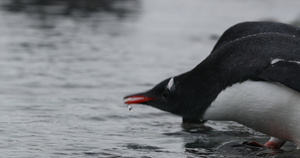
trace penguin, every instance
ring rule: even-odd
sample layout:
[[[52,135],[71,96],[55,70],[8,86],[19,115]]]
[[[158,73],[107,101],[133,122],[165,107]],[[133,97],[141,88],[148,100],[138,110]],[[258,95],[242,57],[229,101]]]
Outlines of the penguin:
[[[129,95],[124,97],[124,103],[129,104],[145,104],[183,117],[192,120],[203,120],[234,121],[244,125],[272,137],[264,146],[254,142],[248,144],[255,144],[269,148],[278,149],[287,141],[294,142],[300,149],[300,127],[298,121],[300,118],[300,40],[297,35],[298,29],[288,25],[282,24],[292,30],[287,31],[279,27],[273,31],[256,31],[248,33],[235,33],[234,26],[227,30],[221,37],[210,54],[203,61],[190,71],[166,79],[155,86],[151,89],[145,92]],[[268,24],[258,22],[256,23],[267,28]]]
[[[252,21],[250,22],[245,22],[239,23],[227,29],[222,35],[217,42],[213,48],[211,52],[212,53],[217,49],[227,43],[232,41],[249,35],[263,33],[272,33],[270,32],[277,33],[281,33],[290,35],[298,37],[300,37],[300,32],[299,28],[286,24],[277,22],[265,21],[261,21],[255,22],[257,21]],[[202,127],[202,124],[207,121],[205,120],[195,120],[187,118],[182,118],[182,127],[185,129],[191,129],[199,127]]]

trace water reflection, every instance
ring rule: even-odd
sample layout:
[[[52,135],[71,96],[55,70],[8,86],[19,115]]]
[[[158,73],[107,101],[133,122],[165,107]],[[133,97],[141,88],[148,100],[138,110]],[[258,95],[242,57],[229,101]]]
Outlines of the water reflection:
[[[118,69],[114,66],[119,59],[117,54],[121,54],[123,49],[119,49],[130,39],[134,31],[133,25],[136,21],[141,3],[137,0],[69,0],[7,0],[5,1],[0,1],[0,17],[2,21],[0,25],[0,30],[2,38],[4,42],[0,42],[1,59],[3,59],[5,72],[0,78],[0,82],[5,82],[8,88],[14,87],[18,88],[22,87],[25,91],[17,90],[22,95],[29,94],[35,97],[39,95],[56,95],[58,90],[63,93],[70,94],[70,89],[82,89],[92,93],[91,91],[96,90],[95,95],[104,89],[102,85],[112,86],[111,82],[115,79],[112,69]],[[6,80],[20,82],[20,85],[12,84],[8,84]],[[85,76],[85,79],[75,76]],[[57,90],[49,90],[50,87]],[[89,9],[88,5],[94,7]]]
[[[7,0],[0,2],[1,4],[6,10],[14,12],[21,12],[32,13],[58,15],[81,15],[86,16],[91,13],[98,12],[105,12],[113,14],[122,19],[133,13],[134,14],[139,11],[140,5],[140,0]]]
[[[0,1],[0,8],[8,13],[6,17],[11,17],[5,20],[13,22],[13,15],[17,15],[20,17],[25,18],[22,25],[27,29],[32,29],[41,30],[40,34],[47,34],[47,37],[60,36],[70,32],[74,34],[79,31],[87,32],[90,30],[94,32],[91,34],[107,34],[115,37],[125,33],[127,28],[125,24],[133,22],[139,17],[142,5],[140,0],[6,0],[4,1]],[[29,44],[20,44],[28,49]],[[46,31],[56,31],[51,33]],[[26,40],[30,42],[34,40]],[[9,14],[11,13],[17,13],[15,14]]]

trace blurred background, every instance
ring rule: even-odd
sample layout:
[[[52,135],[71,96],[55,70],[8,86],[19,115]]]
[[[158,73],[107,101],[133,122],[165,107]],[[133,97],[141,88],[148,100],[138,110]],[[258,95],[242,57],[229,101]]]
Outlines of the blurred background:
[[[187,131],[181,128],[181,118],[150,107],[137,105],[133,107],[133,111],[129,111],[122,99],[124,95],[146,90],[168,77],[180,74],[191,69],[199,63],[207,56],[222,33],[229,27],[237,23],[247,21],[276,21],[300,26],[300,1],[294,0],[254,0],[250,1],[232,0],[216,0],[210,1],[198,0],[39,0],[1,0],[0,5],[0,123],[0,151],[3,157],[140,157],[216,157],[224,156],[233,157],[247,156],[251,157],[271,155],[275,152],[266,150],[258,151],[241,148],[234,150],[225,147],[221,144],[233,141],[238,143],[248,140],[256,140],[262,143],[269,137],[232,122],[208,122],[203,130]],[[283,150],[274,153],[285,158],[294,153],[295,146],[289,143]]]

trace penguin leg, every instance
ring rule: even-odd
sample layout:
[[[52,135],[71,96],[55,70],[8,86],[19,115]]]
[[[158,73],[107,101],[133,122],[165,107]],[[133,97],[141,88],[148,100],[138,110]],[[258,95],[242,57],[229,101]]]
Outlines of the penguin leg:
[[[184,118],[183,116],[182,121],[182,127],[186,130],[188,130],[198,128],[204,127],[204,122],[205,124],[206,120],[200,120],[196,119]]]
[[[278,138],[272,137],[271,137],[269,141],[264,144],[265,147],[273,149],[278,149],[283,145],[284,145],[286,141]]]
[[[263,145],[259,143],[255,142],[245,142],[244,144],[250,145],[251,146],[264,147],[272,149],[278,149],[287,141],[278,138],[272,137],[271,136],[270,140]]]
[[[197,124],[202,124],[206,122],[206,120],[202,120],[196,119],[184,118],[183,116],[182,121],[184,123]]]

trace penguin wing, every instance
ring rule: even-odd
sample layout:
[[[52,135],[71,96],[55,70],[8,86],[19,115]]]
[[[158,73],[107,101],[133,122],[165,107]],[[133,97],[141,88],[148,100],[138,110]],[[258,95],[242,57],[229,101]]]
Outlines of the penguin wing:
[[[267,81],[276,82],[286,86],[296,91],[300,92],[300,61],[296,61],[279,59],[273,59],[271,63],[267,66],[265,68],[262,72],[259,77],[260,78]]]

